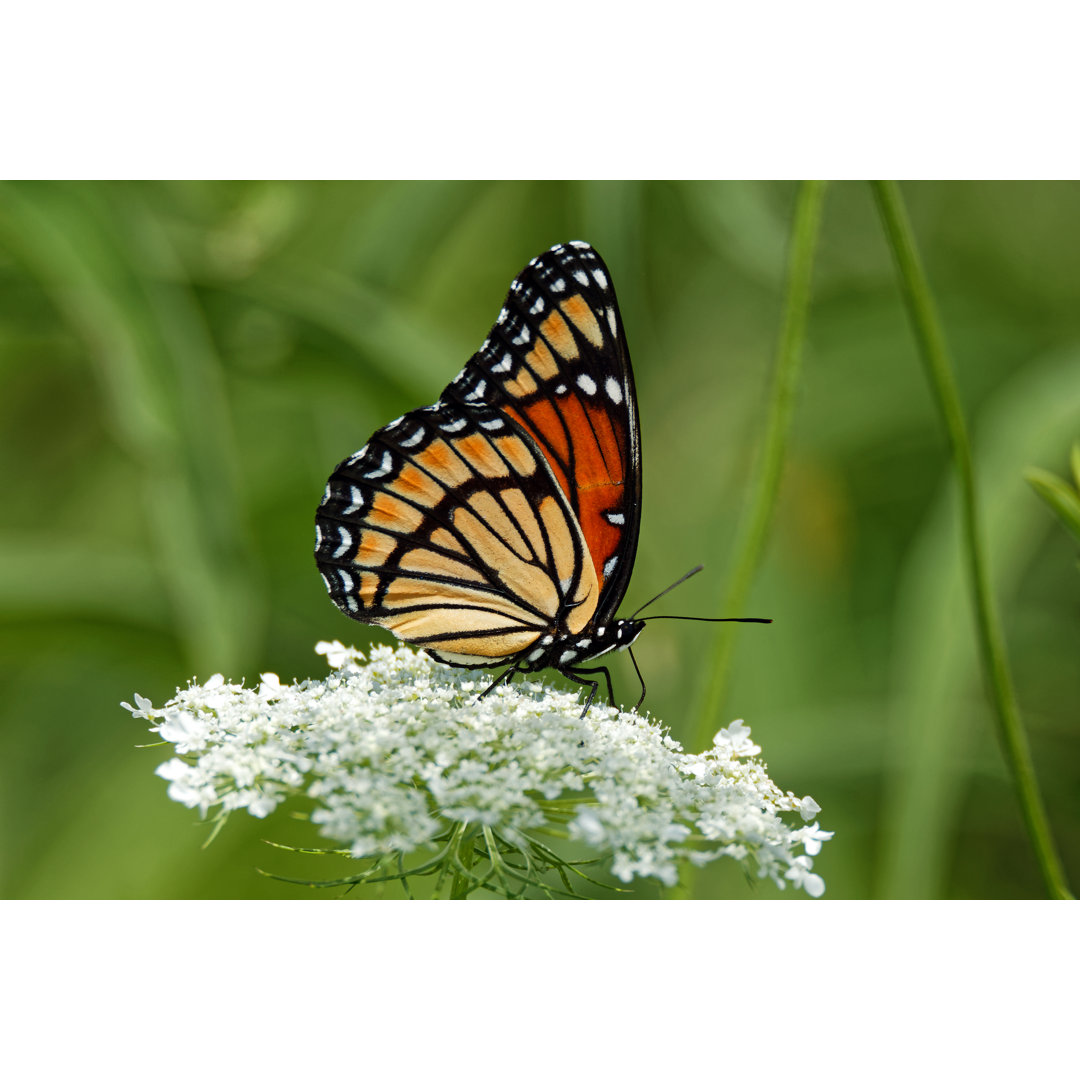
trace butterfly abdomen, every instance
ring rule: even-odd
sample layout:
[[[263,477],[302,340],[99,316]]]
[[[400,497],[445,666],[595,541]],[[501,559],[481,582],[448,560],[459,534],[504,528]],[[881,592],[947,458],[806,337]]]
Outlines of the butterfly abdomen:
[[[622,650],[632,645],[646,625],[638,620],[614,620],[606,624],[590,626],[580,633],[567,632],[541,637],[533,648],[526,653],[522,670],[535,671],[550,667],[560,670],[591,662],[610,653]]]

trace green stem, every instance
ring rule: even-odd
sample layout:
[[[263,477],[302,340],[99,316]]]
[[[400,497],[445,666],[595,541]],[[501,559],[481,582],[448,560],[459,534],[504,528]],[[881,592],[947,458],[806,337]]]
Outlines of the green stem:
[[[1072,898],[1051,834],[1013,688],[1000,621],[992,597],[977,504],[973,456],[943,334],[900,191],[895,181],[874,181],[872,187],[896,264],[904,296],[926,371],[949,436],[960,488],[965,551],[975,603],[977,633],[982,661],[994,706],[1002,749],[1013,776],[1024,817],[1051,898]]]
[[[766,432],[758,477],[753,486],[753,504],[741,522],[732,575],[720,614],[723,618],[742,616],[762,554],[777,499],[799,377],[802,348],[810,299],[813,259],[821,219],[826,183],[822,181],[803,181],[797,195],[790,242],[786,290],[781,329],[771,387]],[[718,631],[712,659],[706,666],[711,675],[701,697],[694,742],[698,745],[707,744],[717,728],[717,715],[723,703],[738,624],[729,624]]]
[[[475,833],[469,832],[462,825],[457,842],[454,846],[461,865],[467,870],[471,870],[474,860]],[[455,870],[450,889],[449,899],[454,900],[466,899],[475,886],[474,881],[467,875]]]

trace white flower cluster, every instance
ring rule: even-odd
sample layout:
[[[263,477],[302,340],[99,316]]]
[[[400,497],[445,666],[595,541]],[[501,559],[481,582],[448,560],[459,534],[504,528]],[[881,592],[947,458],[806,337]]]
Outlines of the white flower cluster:
[[[326,679],[282,686],[275,674],[264,675],[258,689],[229,684],[218,674],[203,685],[192,684],[159,710],[138,694],[132,715],[154,721],[153,728],[181,754],[156,769],[169,783],[169,797],[190,807],[240,809],[263,818],[290,796],[303,793],[317,803],[311,817],[324,835],[349,847],[354,857],[414,851],[453,822],[479,823],[507,835],[553,826],[611,857],[613,874],[623,882],[650,876],[675,885],[681,858],[700,865],[725,855],[742,860],[782,888],[788,881],[815,897],[824,893],[824,880],[812,871],[812,858],[831,835],[812,821],[819,810],[815,800],[781,792],[768,777],[748,728],[739,720],[720,732],[707,752],[689,755],[650,718],[595,704],[583,720],[577,696],[527,681],[475,700],[491,676],[445,667],[406,648],[375,647],[366,663],[359,652],[335,642],[316,646],[334,670]],[[794,812],[803,822],[796,827],[781,819],[781,812]]]

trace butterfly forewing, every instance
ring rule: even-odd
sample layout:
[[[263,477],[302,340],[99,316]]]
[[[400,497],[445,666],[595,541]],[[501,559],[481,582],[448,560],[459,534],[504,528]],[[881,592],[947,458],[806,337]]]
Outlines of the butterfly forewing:
[[[641,502],[640,440],[633,379],[616,297],[606,266],[590,245],[579,241],[557,246],[530,262],[514,281],[487,340],[441,397],[466,409],[484,405],[498,409],[525,430],[542,453],[579,524],[601,589],[596,616],[601,623],[613,616],[625,592],[636,552]]]
[[[559,612],[567,612],[572,629],[583,630],[596,610],[600,590],[584,538],[566,497],[534,443],[497,409],[479,403],[466,408],[446,400],[435,406],[411,412],[376,432],[367,445],[338,466],[330,479],[317,516],[316,559],[330,595],[341,609],[358,620],[387,627],[400,639],[427,648],[448,662],[484,665],[505,663],[551,629]]]

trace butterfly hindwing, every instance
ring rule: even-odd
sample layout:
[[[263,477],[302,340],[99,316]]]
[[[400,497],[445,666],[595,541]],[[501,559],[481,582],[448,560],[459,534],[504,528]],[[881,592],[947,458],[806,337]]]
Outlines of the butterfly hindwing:
[[[641,497],[640,438],[632,373],[616,297],[606,266],[589,244],[579,241],[556,246],[530,262],[514,281],[498,319],[482,346],[440,398],[468,410],[484,406],[499,410],[519,425],[539,447],[578,521],[601,588],[596,616],[601,623],[613,616],[625,592],[633,565],[639,529]]]
[[[499,410],[479,403],[464,407],[447,400],[409,413],[376,432],[366,446],[339,465],[330,478],[317,518],[316,560],[333,601],[352,617],[389,628],[400,639],[425,648],[449,662],[478,666],[504,664],[550,630],[559,612],[568,609],[571,629],[583,630],[596,610],[600,590],[584,537],[566,497],[534,442]]]

